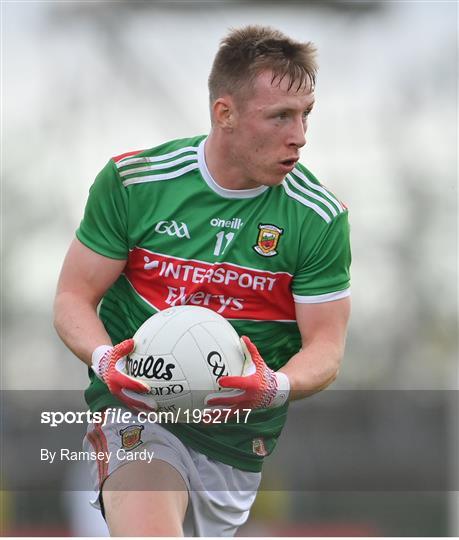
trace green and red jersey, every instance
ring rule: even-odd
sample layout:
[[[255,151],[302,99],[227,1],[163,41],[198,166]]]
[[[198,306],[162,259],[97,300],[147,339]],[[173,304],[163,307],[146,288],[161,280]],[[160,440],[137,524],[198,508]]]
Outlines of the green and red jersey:
[[[91,189],[84,216],[77,233],[78,240],[94,251],[109,258],[127,260],[124,272],[103,297],[99,315],[114,343],[130,338],[144,321],[156,312],[172,306],[190,304],[209,308],[227,318],[239,334],[250,336],[269,366],[276,371],[302,346],[295,318],[295,303],[320,303],[348,297],[350,256],[348,210],[299,163],[279,186],[262,186],[247,190],[230,190],[222,188],[213,180],[206,166],[204,154],[205,136],[169,142],[146,151],[124,154],[110,160],[97,177]],[[195,424],[162,424],[185,443],[211,457],[244,470],[260,471],[264,456],[272,452],[285,420],[287,405],[279,408],[252,412],[247,423],[231,423],[205,427]],[[91,410],[121,405],[101,381],[92,375],[86,398]]]

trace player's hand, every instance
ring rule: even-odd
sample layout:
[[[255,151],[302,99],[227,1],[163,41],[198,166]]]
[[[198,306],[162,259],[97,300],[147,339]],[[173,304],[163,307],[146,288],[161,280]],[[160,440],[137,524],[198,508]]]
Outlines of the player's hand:
[[[290,388],[288,376],[281,372],[275,372],[267,366],[256,347],[247,336],[241,337],[241,343],[245,358],[243,376],[224,376],[219,379],[218,384],[223,388],[231,388],[235,391],[211,394],[206,399],[206,405],[229,408],[233,410],[267,408],[282,406],[288,399]]]
[[[130,408],[137,411],[145,410],[152,411],[158,407],[153,399],[149,394],[148,400],[142,401],[142,394],[146,394],[150,392],[149,386],[125,373],[126,369],[126,356],[134,351],[135,343],[133,339],[128,339],[113,347],[103,345],[96,348],[92,355],[92,368],[97,377],[103,381],[108,387],[110,392]]]

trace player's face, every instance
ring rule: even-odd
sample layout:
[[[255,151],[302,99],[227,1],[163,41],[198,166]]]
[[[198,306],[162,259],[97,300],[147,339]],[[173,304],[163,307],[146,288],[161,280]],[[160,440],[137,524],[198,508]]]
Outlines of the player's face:
[[[300,150],[306,143],[307,119],[314,103],[314,94],[308,84],[298,89],[296,84],[289,90],[286,76],[279,86],[277,81],[272,82],[272,72],[263,72],[256,78],[253,89],[246,99],[239,99],[240,103],[235,105],[235,121],[233,127],[232,159],[234,163],[238,163],[241,180],[240,188],[252,188],[261,185],[276,185],[282,182],[287,173],[291,172],[299,158]]]

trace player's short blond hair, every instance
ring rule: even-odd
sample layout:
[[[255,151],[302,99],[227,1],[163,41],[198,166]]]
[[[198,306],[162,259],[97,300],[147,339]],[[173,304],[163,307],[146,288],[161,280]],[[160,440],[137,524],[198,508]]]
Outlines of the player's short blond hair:
[[[281,32],[270,27],[255,25],[251,25],[242,28],[232,29],[229,34],[222,39],[219,49],[215,57],[208,82],[210,103],[212,104],[217,98],[227,94],[237,97],[244,96],[247,90],[251,90],[255,77],[264,71],[271,71],[273,75],[272,83],[279,84],[284,78],[288,77],[288,89],[293,88],[299,89],[308,84],[313,88],[315,84],[317,70],[316,55],[316,47],[310,42],[301,43],[293,40]]]

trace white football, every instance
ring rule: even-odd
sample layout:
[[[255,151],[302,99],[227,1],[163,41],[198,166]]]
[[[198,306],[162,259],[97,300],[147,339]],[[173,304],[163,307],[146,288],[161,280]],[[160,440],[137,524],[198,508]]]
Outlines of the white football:
[[[219,388],[218,381],[221,376],[232,375],[241,376],[244,365],[244,356],[238,334],[226,319],[212,310],[195,306],[178,306],[161,311],[146,320],[134,335],[135,349],[127,358],[126,368],[128,374],[148,384],[151,389],[151,395],[158,405],[160,411],[170,411],[181,414],[175,419],[179,421],[193,421],[189,412],[205,409],[205,397],[210,393],[229,391]]]

